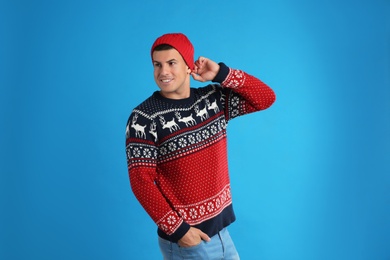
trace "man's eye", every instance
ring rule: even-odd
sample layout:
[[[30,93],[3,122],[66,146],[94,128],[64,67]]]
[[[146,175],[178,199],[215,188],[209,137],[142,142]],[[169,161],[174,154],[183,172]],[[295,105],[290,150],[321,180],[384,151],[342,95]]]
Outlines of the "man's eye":
[[[160,67],[162,65],[158,63],[155,63],[154,66],[156,67]]]

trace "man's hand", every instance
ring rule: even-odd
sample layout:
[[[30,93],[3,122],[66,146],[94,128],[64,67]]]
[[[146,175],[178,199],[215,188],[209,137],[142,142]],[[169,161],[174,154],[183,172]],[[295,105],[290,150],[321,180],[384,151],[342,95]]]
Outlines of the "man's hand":
[[[178,241],[178,245],[181,247],[190,247],[195,246],[201,243],[202,240],[209,242],[210,240],[209,236],[203,232],[199,229],[192,227],[190,227],[190,228],[184,236]]]
[[[201,56],[195,63],[195,67],[191,74],[194,80],[196,80],[202,82],[209,81],[213,80],[219,71],[220,67],[217,63],[207,58]]]

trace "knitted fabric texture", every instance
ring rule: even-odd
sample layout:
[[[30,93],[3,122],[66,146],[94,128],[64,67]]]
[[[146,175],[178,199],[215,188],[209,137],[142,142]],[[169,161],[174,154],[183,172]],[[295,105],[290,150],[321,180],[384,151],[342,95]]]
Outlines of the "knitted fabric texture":
[[[192,44],[189,40],[184,34],[180,33],[168,33],[170,34],[165,34],[156,39],[156,40],[152,46],[151,51],[151,55],[153,60],[153,52],[154,50],[158,45],[167,44],[171,46],[177,50],[181,55],[189,68],[194,71],[194,48]]]
[[[126,130],[126,148],[129,176],[132,189],[136,197],[147,212],[158,226],[158,233],[160,237],[175,242],[179,240],[188,230],[192,226],[199,228],[211,237],[235,220],[232,204],[231,190],[228,170],[226,128],[229,121],[238,116],[268,108],[275,100],[274,92],[265,84],[258,79],[239,70],[230,69],[220,62],[220,71],[214,80],[220,84],[211,84],[205,87],[191,90],[191,95],[188,99],[176,100],[166,99],[157,92],[133,110],[129,118]]]

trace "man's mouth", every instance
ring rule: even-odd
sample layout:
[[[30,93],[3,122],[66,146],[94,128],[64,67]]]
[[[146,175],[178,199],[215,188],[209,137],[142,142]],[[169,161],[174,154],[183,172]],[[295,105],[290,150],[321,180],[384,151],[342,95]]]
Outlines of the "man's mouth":
[[[168,83],[173,80],[171,79],[162,79],[161,81],[164,83]]]

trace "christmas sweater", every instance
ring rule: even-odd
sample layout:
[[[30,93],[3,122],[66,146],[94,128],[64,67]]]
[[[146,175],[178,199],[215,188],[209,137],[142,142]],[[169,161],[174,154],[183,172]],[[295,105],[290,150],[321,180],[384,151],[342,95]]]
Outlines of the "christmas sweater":
[[[226,127],[229,121],[235,117],[268,108],[275,101],[275,95],[272,89],[258,79],[240,70],[232,69],[220,62],[220,70],[212,84],[199,88],[191,88],[190,97],[185,99],[175,100],[165,98],[157,91],[133,110],[129,118],[126,129],[126,149],[129,177],[132,190],[139,202],[157,225],[159,236],[176,243],[192,226],[200,229],[211,237],[236,220],[233,209],[228,167]]]

